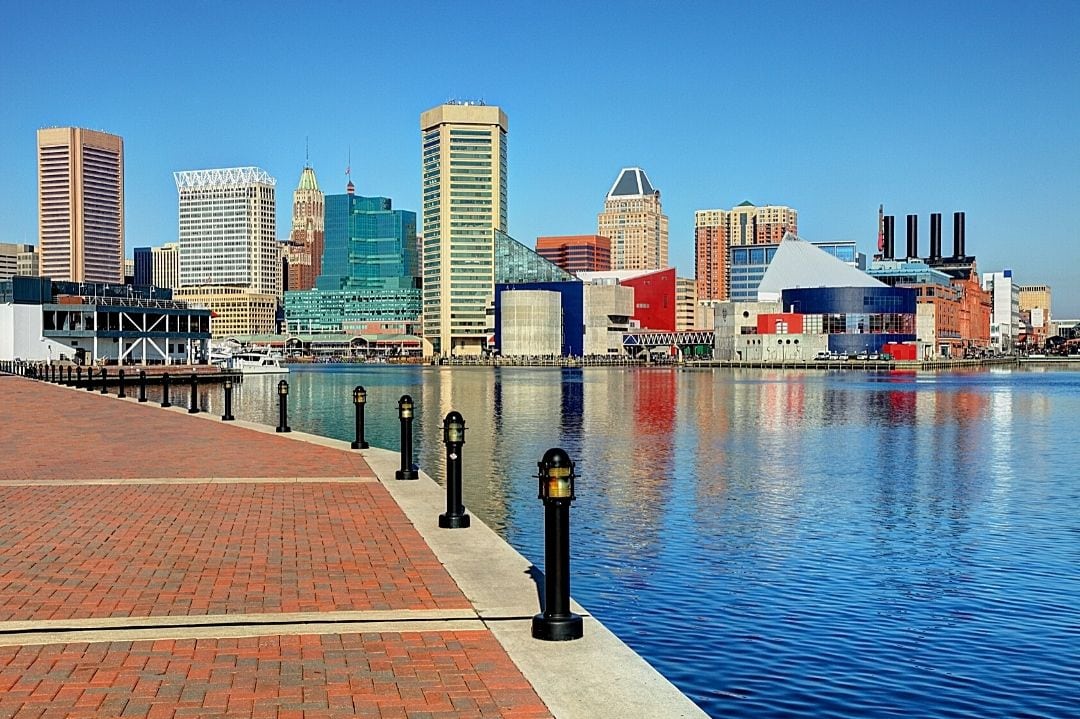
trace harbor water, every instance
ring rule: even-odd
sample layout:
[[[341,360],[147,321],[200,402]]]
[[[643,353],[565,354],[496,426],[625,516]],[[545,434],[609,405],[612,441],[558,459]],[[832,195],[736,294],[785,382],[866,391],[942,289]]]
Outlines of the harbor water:
[[[374,446],[398,448],[397,399],[406,392],[415,399],[417,462],[441,482],[444,469],[441,423],[447,411],[460,410],[468,425],[464,452],[464,504],[537,565],[543,567],[542,507],[536,496],[536,462],[547,448],[561,445],[577,463],[577,499],[572,508],[572,593],[577,599],[713,717],[1080,717],[1080,485],[1075,423],[1080,416],[1080,371],[1006,369],[943,373],[783,372],[662,368],[448,368],[378,365],[294,365],[288,376],[291,428],[350,441],[353,434],[352,388],[367,388],[367,439]],[[277,424],[276,376],[248,376],[237,390],[234,412],[241,419]],[[220,386],[202,389],[202,403],[220,414]]]

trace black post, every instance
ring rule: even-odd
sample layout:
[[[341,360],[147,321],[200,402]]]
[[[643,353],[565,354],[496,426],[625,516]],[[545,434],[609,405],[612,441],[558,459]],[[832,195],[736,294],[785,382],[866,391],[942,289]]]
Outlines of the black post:
[[[49,366],[49,381],[52,383],[56,383],[56,366],[51,364]]]
[[[397,480],[418,480],[418,471],[413,468],[412,455],[412,428],[414,407],[412,398],[408,395],[403,395],[399,401],[400,439],[400,469],[396,471],[395,476]]]
[[[118,388],[118,398],[126,398],[125,387],[125,370],[121,368],[118,372],[118,379],[119,383]]]
[[[198,400],[197,394],[198,390],[198,380],[196,372],[192,372],[190,379],[190,403],[188,411],[189,414],[199,413]]]
[[[94,391],[93,380],[93,367],[91,366],[87,368],[87,380],[86,391]]]
[[[147,401],[146,392],[146,374],[145,370],[140,370],[139,375],[139,385],[138,402],[143,403]]]
[[[68,365],[67,370],[67,385],[71,386],[73,384],[72,377],[72,369],[71,365]]]
[[[574,464],[563,449],[554,448],[548,450],[538,464],[539,496],[545,503],[545,599],[543,612],[534,616],[532,623],[532,637],[547,641],[566,641],[583,637],[583,622],[581,617],[570,611],[569,511],[571,502],[576,498]]]
[[[170,376],[168,372],[165,372],[162,376],[162,399],[160,405],[162,407],[171,407],[170,396]]]
[[[107,369],[104,367],[102,367],[101,372],[101,378],[100,394],[107,394]]]
[[[461,451],[464,443],[465,425],[462,415],[456,411],[452,411],[444,418],[443,437],[446,448],[446,465],[447,469],[446,482],[447,499],[446,503],[447,511],[439,516],[439,528],[469,528],[471,519],[465,511],[462,502],[462,460]]]
[[[291,428],[287,424],[287,406],[288,384],[284,379],[278,382],[279,408],[279,424],[276,429],[277,432],[282,433],[291,432]]]
[[[80,365],[77,369],[76,388],[82,384],[82,368]]]
[[[232,413],[232,394],[233,388],[232,379],[228,377],[224,380],[224,413],[222,416],[222,421],[232,421],[235,419]]]
[[[351,445],[351,449],[365,449],[369,448],[369,444],[365,441],[365,419],[366,391],[363,386],[356,386],[353,391],[353,398],[355,410],[355,438]]]

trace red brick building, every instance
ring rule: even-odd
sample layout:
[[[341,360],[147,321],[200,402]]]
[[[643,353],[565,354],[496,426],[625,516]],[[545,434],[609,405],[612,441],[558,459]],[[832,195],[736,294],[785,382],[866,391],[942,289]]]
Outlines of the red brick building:
[[[536,241],[536,251],[543,257],[568,272],[575,275],[579,272],[598,272],[611,270],[611,243],[609,238],[599,235],[576,235],[574,236],[556,236],[538,237]]]

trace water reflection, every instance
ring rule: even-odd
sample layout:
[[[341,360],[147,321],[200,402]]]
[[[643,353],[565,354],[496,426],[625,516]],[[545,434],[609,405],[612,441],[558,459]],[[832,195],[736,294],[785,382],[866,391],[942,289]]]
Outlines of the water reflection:
[[[542,508],[536,498],[536,462],[548,447],[563,446],[579,464],[578,502],[573,507],[574,595],[715,716],[892,716],[898,713],[941,716],[1063,716],[1080,701],[1073,657],[1080,517],[1071,426],[1080,412],[1080,373],[973,372],[960,374],[631,369],[351,367],[299,367],[289,375],[292,428],[350,440],[352,433],[351,387],[359,383],[368,388],[368,439],[376,446],[397,448],[396,398],[408,391],[417,401],[417,458],[428,473],[443,481],[441,421],[452,408],[462,412],[469,427],[464,453],[464,504],[531,559],[542,563]],[[239,418],[275,424],[274,378],[248,378],[238,390],[236,413]],[[220,389],[210,388],[200,396],[216,412]]]

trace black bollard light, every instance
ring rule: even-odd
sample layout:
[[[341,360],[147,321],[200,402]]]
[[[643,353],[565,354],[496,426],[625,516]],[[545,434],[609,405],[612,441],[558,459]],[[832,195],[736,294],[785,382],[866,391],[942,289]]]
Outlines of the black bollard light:
[[[118,372],[118,391],[117,398],[126,398],[125,385],[125,370],[121,368]]]
[[[49,367],[50,382],[55,383],[57,382],[56,373],[56,366],[50,364]]]
[[[233,421],[235,418],[232,413],[232,397],[233,385],[231,377],[226,377],[223,384],[224,388],[224,413],[221,417],[222,421]]]
[[[86,391],[94,391],[93,378],[93,366],[87,368],[87,380]]]
[[[396,471],[395,476],[397,480],[418,480],[418,472],[412,467],[412,428],[414,407],[412,398],[406,394],[401,397],[399,401],[400,439],[400,469]]]
[[[192,372],[190,379],[190,402],[188,410],[189,414],[199,413],[198,400],[197,396],[198,388],[198,380],[196,372]]]
[[[76,388],[82,384],[82,368],[80,365],[77,369]]]
[[[170,376],[168,372],[162,374],[162,399],[160,405],[162,407],[171,407],[170,396]]]
[[[279,408],[279,424],[276,429],[277,432],[282,433],[292,432],[287,423],[287,407],[288,385],[287,381],[281,380],[278,384]]]
[[[107,368],[102,367],[100,381],[101,379],[100,394],[107,394]]]
[[[439,516],[439,528],[469,528],[471,519],[465,511],[462,502],[462,459],[461,454],[466,427],[462,415],[456,411],[450,411],[443,420],[443,439],[446,449],[446,475],[447,511]]]
[[[146,374],[145,370],[140,370],[139,375],[139,385],[138,402],[143,403],[147,402],[146,391]]]
[[[553,448],[548,450],[538,464],[539,496],[545,504],[545,600],[543,612],[534,617],[532,623],[532,637],[547,641],[566,641],[583,637],[583,622],[581,617],[570,612],[570,586],[569,511],[571,502],[576,498],[574,464],[562,448]]]
[[[364,386],[356,386],[353,391],[353,399],[355,410],[355,438],[351,445],[351,449],[365,449],[369,448],[369,444],[365,441],[365,418],[364,414],[367,396]]]
[[[70,386],[73,384],[72,377],[72,367],[69,365],[67,368],[67,382],[66,384]]]

